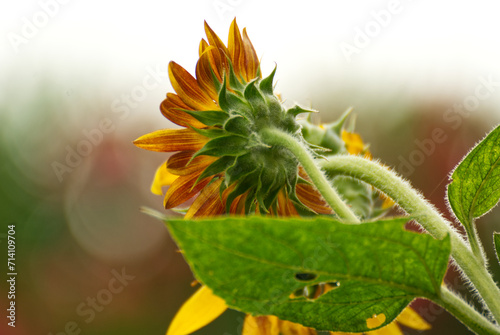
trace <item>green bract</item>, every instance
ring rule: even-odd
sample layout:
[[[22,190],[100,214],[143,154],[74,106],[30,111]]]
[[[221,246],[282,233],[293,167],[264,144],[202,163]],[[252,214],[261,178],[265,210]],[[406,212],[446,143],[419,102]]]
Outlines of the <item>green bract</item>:
[[[204,155],[220,157],[205,170],[198,180],[219,173],[225,172],[224,181],[221,185],[221,192],[230,186],[234,184],[234,188],[229,194],[226,202],[228,211],[234,199],[243,194],[248,192],[245,208],[246,214],[255,211],[257,204],[261,212],[268,212],[269,208],[276,205],[276,198],[280,190],[284,189],[290,199],[300,208],[306,211],[306,207],[301,204],[295,194],[295,186],[299,179],[298,174],[298,161],[290,151],[282,147],[266,145],[262,140],[260,134],[263,129],[276,128],[300,138],[300,126],[295,119],[296,115],[308,111],[296,106],[286,110],[278,98],[273,92],[273,80],[276,69],[265,79],[257,78],[243,85],[237,78],[231,68],[228,82],[225,77],[222,86],[214,77],[214,82],[218,83],[219,89],[218,100],[221,111],[184,111],[211,128],[194,130],[211,139],[193,157]]]

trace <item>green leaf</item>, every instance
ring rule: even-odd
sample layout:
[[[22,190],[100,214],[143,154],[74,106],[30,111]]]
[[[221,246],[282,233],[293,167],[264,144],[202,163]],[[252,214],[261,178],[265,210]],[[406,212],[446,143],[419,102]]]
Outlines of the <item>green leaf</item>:
[[[452,181],[448,186],[448,199],[451,207],[458,220],[469,230],[473,224],[473,220],[483,215],[493,208],[498,202],[500,198],[500,126],[488,134],[463,160],[456,168],[452,175]]]
[[[500,233],[496,233],[495,231],[494,236],[494,242],[497,258],[500,264]]]
[[[372,330],[390,323],[416,297],[434,298],[439,295],[441,285],[447,266],[450,250],[449,236],[442,240],[435,240],[430,236],[404,231],[403,226],[406,219],[397,219],[353,225],[346,225],[329,218],[317,217],[313,220],[293,218],[281,219],[265,217],[227,217],[194,221],[182,220],[171,220],[166,223],[197,278],[209,287],[231,307],[255,315],[275,315],[280,318],[322,330],[353,332],[362,332]],[[385,321],[369,328],[366,320],[384,313]],[[311,291],[320,288],[332,289],[316,298]]]

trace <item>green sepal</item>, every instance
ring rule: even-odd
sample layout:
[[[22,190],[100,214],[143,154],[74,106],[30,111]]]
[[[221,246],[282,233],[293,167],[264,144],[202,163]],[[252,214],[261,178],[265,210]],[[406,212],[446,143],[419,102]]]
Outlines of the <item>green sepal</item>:
[[[247,197],[245,203],[245,214],[248,215],[255,213],[256,207],[257,205],[255,200],[256,188],[254,187],[250,189],[249,189]]]
[[[190,128],[199,134],[211,139],[219,138],[220,137],[228,135],[226,133],[223,129],[217,128],[207,128],[201,129],[193,127]]]
[[[261,174],[259,176],[258,184],[256,194],[257,199],[262,206],[267,210],[275,199],[275,195],[272,194],[273,186],[275,185],[282,185],[284,181],[282,175],[276,171],[275,171],[266,167],[261,170]],[[279,191],[280,187],[278,186],[276,189]]]
[[[245,86],[236,75],[234,69],[231,59],[227,55],[226,57],[228,58],[229,70],[229,83],[231,88],[239,93],[241,93],[237,91],[243,91],[245,87]]]
[[[223,126],[224,130],[231,133],[238,134],[244,136],[249,136],[251,132],[251,128],[252,124],[245,116],[239,115],[235,115],[233,116],[227,120]]]
[[[494,232],[493,236],[494,238],[494,243],[497,259],[499,262],[500,264],[500,233]]]
[[[252,153],[247,153],[237,157],[233,165],[226,170],[226,181],[229,186],[234,182],[236,182],[259,168],[258,163],[254,161],[254,157],[253,157]]]
[[[207,177],[223,172],[232,165],[233,165],[236,159],[236,157],[232,156],[224,156],[212,163],[207,167],[205,169],[199,177],[196,183],[201,180]]]
[[[298,115],[304,113],[318,113],[316,112],[318,111],[305,109],[297,105],[295,105],[287,110],[286,113],[293,116],[294,118]]]
[[[353,110],[353,109],[354,108],[350,107],[340,116],[338,120],[325,126],[325,128],[326,128],[333,131],[337,136],[341,136],[342,129],[344,129],[344,126],[347,119]]]
[[[238,156],[242,155],[246,153],[246,149],[247,139],[243,137],[235,135],[229,135],[215,138],[206,143],[204,147],[197,151],[193,156],[194,158],[200,155],[215,156],[215,157],[230,156]]]
[[[267,118],[269,115],[269,108],[263,95],[256,86],[257,80],[253,80],[247,85],[244,91],[244,97],[249,103],[252,109],[256,119]]]
[[[284,183],[279,179],[282,179],[282,175],[276,171],[266,168],[262,168],[259,176],[256,193],[256,197],[262,211],[267,213],[269,209],[273,203],[280,189],[280,185]],[[274,185],[278,185],[278,187],[273,188]]]
[[[226,82],[226,77],[224,77],[224,80],[218,95],[219,103],[220,108],[225,111],[229,113],[234,112],[237,114],[241,114],[246,116],[252,119],[252,110],[250,106],[244,101],[239,96],[232,93],[227,89]]]
[[[192,116],[199,121],[207,126],[221,126],[225,123],[229,116],[227,112],[221,111],[197,111],[187,110],[183,109],[184,112]]]
[[[261,80],[259,86],[260,90],[264,93],[269,95],[273,95],[273,84],[274,78],[277,68],[277,66],[275,66],[273,70],[269,76]]]
[[[314,145],[319,147],[322,140],[325,135],[326,131],[318,126],[315,125],[306,120],[299,120],[298,122],[301,126],[301,132],[303,137],[307,142],[309,146]]]

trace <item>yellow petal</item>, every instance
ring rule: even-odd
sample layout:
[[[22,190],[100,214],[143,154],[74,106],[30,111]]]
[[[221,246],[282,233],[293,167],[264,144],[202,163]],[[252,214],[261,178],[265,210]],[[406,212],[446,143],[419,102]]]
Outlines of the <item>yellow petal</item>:
[[[382,328],[372,331],[365,333],[368,335],[404,335],[400,328],[399,327],[396,322],[393,322],[388,325]]]
[[[356,155],[360,154],[360,153],[364,152],[365,148],[365,146],[362,140],[360,135],[356,133],[351,133],[344,130],[341,135],[344,142],[347,150],[349,154]]]
[[[280,335],[279,324],[279,319],[274,316],[259,316],[255,317],[250,315],[247,315],[244,322],[243,328],[242,335]]]
[[[166,335],[187,335],[194,332],[210,323],[222,314],[227,308],[224,300],[214,295],[208,287],[203,286],[185,302],[175,316],[169,327]]]
[[[174,175],[167,170],[166,166],[166,162],[163,162],[158,168],[155,174],[151,187],[151,192],[154,194],[159,195],[163,195],[162,188],[162,186],[167,186],[173,183],[174,181],[178,176]]]
[[[203,38],[200,42],[199,49],[199,56],[201,56],[201,55],[209,45],[208,44]]]
[[[406,307],[403,311],[397,318],[396,320],[401,324],[407,327],[418,330],[426,330],[431,329],[431,325],[424,320],[417,312],[410,307]]]
[[[386,317],[385,314],[381,313],[379,314],[373,315],[372,317],[367,319],[366,322],[368,328],[371,329],[378,327],[379,327],[386,321]]]

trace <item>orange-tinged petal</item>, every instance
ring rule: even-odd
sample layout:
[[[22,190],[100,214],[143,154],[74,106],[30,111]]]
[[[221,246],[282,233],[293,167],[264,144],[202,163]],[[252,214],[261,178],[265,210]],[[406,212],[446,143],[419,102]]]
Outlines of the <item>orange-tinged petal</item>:
[[[166,335],[187,335],[194,332],[210,323],[222,314],[227,308],[224,300],[214,295],[208,287],[202,286],[181,306],[170,325]]]
[[[179,125],[187,128],[191,126],[197,128],[202,128],[207,126],[205,125],[187,113],[181,110],[191,110],[191,108],[184,103],[176,94],[171,93],[167,93],[167,98],[161,103],[160,108],[162,114],[168,119],[172,122]]]
[[[393,322],[388,325],[382,328],[372,331],[365,333],[368,335],[404,335],[403,333],[397,324],[397,322]]]
[[[235,19],[231,23],[228,40],[228,49],[230,58],[232,61],[234,70],[236,74],[241,74],[241,70],[245,63],[245,57],[243,43],[240,32]]]
[[[229,53],[225,45],[205,21],[204,26],[205,26],[205,30],[207,37],[208,41],[210,45],[222,50],[225,54],[229,56]]]
[[[154,194],[159,195],[163,195],[162,188],[162,186],[166,186],[171,184],[176,180],[177,176],[169,172],[166,167],[166,162],[163,162],[158,168],[155,174],[151,187],[151,192]]]
[[[245,57],[245,74],[244,78],[247,82],[255,78],[260,77],[260,73],[258,76],[259,68],[259,61],[257,55],[253,46],[248,36],[245,27],[243,30],[243,39],[242,37],[243,42]]]
[[[201,170],[205,168],[213,162],[218,159],[217,157],[205,156],[197,156],[191,161],[193,154],[194,156],[195,151],[181,151],[171,156],[167,161],[166,168],[171,174],[181,176],[188,175]]]
[[[182,101],[192,109],[195,110],[213,110],[217,108],[217,106],[209,94],[203,91],[194,77],[177,63],[171,61],[169,64],[169,75],[171,83],[176,92]]]
[[[164,202],[164,207],[168,209],[176,207],[190,199],[206,186],[213,177],[208,177],[195,184],[202,171],[184,176],[179,176],[172,184],[167,191],[165,195]]]
[[[240,195],[234,199],[230,207],[230,214],[241,215],[245,215],[245,203],[247,198],[248,192],[244,193],[245,194]]]
[[[279,319],[274,316],[259,316],[255,317],[250,315],[247,315],[244,321],[243,329],[242,331],[242,335],[280,335],[279,326]]]
[[[406,307],[400,315],[396,318],[397,322],[407,327],[418,330],[427,330],[431,329],[431,325],[422,318],[415,310],[410,307]]]
[[[184,218],[186,219],[190,219],[194,217],[211,217],[217,215],[223,214],[225,212],[225,208],[219,194],[219,188],[222,182],[222,178],[218,178],[209,185],[202,190],[200,194],[195,200],[188,210]]]
[[[222,82],[222,75],[225,71],[227,61],[218,49],[212,46],[208,46],[200,57],[197,63],[196,68],[196,74],[198,83],[201,88],[210,95],[211,98],[216,101],[218,100],[218,92],[215,86],[213,75],[215,75],[219,82]]]
[[[280,320],[279,325],[280,332],[281,334],[294,335],[316,335],[317,333],[314,329],[308,328],[296,323],[290,322],[291,321]]]
[[[310,185],[306,184],[296,184],[296,194],[298,198],[304,205],[313,210],[317,213],[322,214],[332,214],[332,210],[325,202],[322,198],[320,194]]]
[[[288,217],[293,216],[298,216],[298,214],[295,208],[296,207],[290,206],[291,202],[285,194],[283,190],[280,190],[277,197],[278,205],[278,213],[276,213],[280,216]]]
[[[209,139],[206,137],[190,129],[163,129],[141,136],[133,142],[135,145],[143,149],[160,152],[167,152],[189,150],[197,151],[202,148]]]

